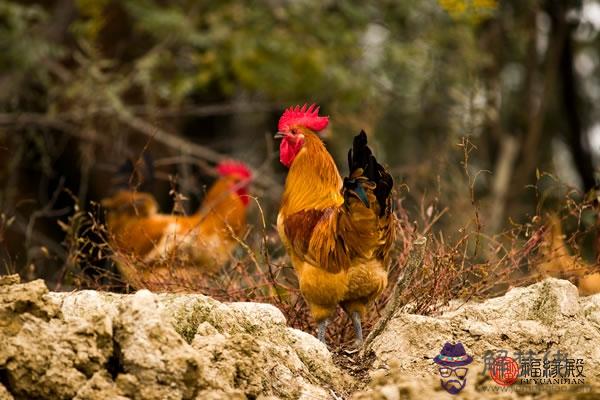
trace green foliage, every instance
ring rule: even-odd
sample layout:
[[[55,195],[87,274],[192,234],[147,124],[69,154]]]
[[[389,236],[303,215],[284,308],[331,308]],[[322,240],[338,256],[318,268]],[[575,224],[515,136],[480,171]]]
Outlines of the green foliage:
[[[50,78],[46,68],[39,68],[42,64],[57,58],[63,54],[61,45],[48,40],[44,35],[44,24],[48,21],[49,15],[40,5],[23,5],[12,2],[2,1],[0,5],[0,73],[6,79],[1,79],[2,87],[2,93],[0,93],[0,110],[6,106],[2,100],[15,101],[20,89],[19,85],[25,80],[35,80],[48,85]]]
[[[483,58],[477,50],[472,27],[451,21],[435,2],[422,2],[411,5],[384,2],[382,7],[349,2],[309,1],[284,3],[258,2],[251,7],[235,1],[215,2],[128,0],[123,2],[78,0],[76,4],[78,16],[69,26],[78,47],[71,50],[80,70],[69,83],[74,88],[67,97],[69,102],[86,97],[79,89],[89,87],[93,101],[101,91],[93,89],[95,80],[86,76],[91,68],[106,76],[100,83],[106,86],[121,81],[117,95],[139,90],[144,93],[144,101],[153,104],[177,105],[183,103],[192,94],[210,97],[229,98],[242,91],[270,99],[317,101],[335,106],[340,112],[351,112],[366,106],[378,108],[390,104],[399,98],[408,113],[414,116],[418,113],[419,99],[442,88],[451,92],[450,85],[466,83],[465,77],[480,66]],[[52,43],[10,40],[14,47],[4,58],[9,62],[34,66],[40,74],[48,70],[41,61],[47,56]],[[45,21],[48,13],[39,6],[19,6],[8,2],[14,21],[9,37],[22,36],[34,17]],[[25,45],[29,48],[26,57],[15,57]],[[446,96],[437,97],[431,101],[443,102],[450,99]],[[54,83],[46,82],[50,89]]]
[[[177,103],[194,91],[209,92],[216,88],[226,97],[240,90],[247,90],[273,98],[322,98],[333,92],[357,100],[359,92],[367,90],[367,82],[356,78],[357,69],[353,70],[352,62],[361,57],[360,37],[368,21],[368,7],[360,6],[326,4],[314,1],[294,2],[285,7],[272,5],[268,2],[261,2],[249,7],[237,2],[209,2],[201,4],[184,1],[164,3],[150,0],[129,0],[120,4],[80,0],[77,4],[84,21],[75,22],[75,33],[101,47],[103,31],[112,30],[108,16],[121,6],[132,26],[131,43],[124,44],[129,57],[134,54],[133,64],[137,70],[136,81],[149,90],[151,82],[156,95],[164,101]],[[139,45],[142,40],[145,51],[140,53]]]
[[[477,23],[486,18],[488,18],[493,15],[498,5],[498,0],[438,0],[439,5],[446,10],[453,18],[467,21],[471,23]]]

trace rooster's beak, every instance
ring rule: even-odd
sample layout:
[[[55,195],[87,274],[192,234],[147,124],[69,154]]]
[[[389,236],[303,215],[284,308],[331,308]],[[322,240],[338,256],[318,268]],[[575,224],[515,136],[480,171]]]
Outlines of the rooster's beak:
[[[274,137],[276,139],[281,139],[285,137],[286,136],[285,133],[279,132],[277,132]]]

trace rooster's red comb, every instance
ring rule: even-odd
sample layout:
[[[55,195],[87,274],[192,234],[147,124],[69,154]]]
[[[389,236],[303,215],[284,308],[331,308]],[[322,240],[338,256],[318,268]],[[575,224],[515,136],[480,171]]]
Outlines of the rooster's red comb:
[[[312,104],[309,108],[306,104],[301,107],[298,105],[295,107],[291,107],[285,110],[279,120],[278,129],[281,133],[287,131],[294,126],[302,126],[317,132],[321,131],[327,127],[329,120],[329,116],[318,116],[319,108],[316,104]]]
[[[230,160],[226,160],[219,163],[216,168],[217,173],[222,176],[227,176],[236,174],[246,179],[250,179],[252,176],[250,169],[244,163],[237,161]]]

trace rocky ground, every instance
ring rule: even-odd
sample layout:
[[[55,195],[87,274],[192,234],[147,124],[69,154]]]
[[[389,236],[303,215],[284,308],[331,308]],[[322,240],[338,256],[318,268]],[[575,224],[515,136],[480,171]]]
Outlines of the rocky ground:
[[[0,399],[243,399],[247,398],[320,399],[416,399],[457,398],[441,390],[432,360],[446,341],[461,341],[474,359],[461,398],[594,398],[600,395],[600,295],[579,298],[576,288],[567,281],[551,279],[526,288],[515,288],[504,296],[483,302],[450,307],[438,317],[428,317],[397,312],[379,336],[370,343],[361,359],[358,355],[332,354],[311,335],[288,327],[282,313],[273,306],[254,303],[221,303],[202,295],[154,294],[144,290],[132,295],[122,295],[91,291],[50,293],[42,281],[20,283],[15,276],[0,277]],[[543,393],[508,392],[494,393],[487,391],[500,387],[482,372],[485,351],[500,349],[510,352],[532,350],[536,355],[559,349],[570,357],[584,359],[585,385],[562,385],[564,392],[553,393],[549,385],[538,385],[532,389],[545,389]]]
[[[432,361],[445,342],[461,342],[474,360],[469,369],[466,386],[459,397],[470,399],[493,398],[565,398],[600,399],[600,295],[579,298],[577,288],[568,281],[555,279],[548,279],[530,286],[512,289],[503,296],[482,302],[452,305],[439,316],[431,317],[402,313],[397,313],[380,336],[374,339],[370,347],[364,351],[374,353],[369,389],[353,396],[357,399],[412,399],[457,398],[441,390],[436,366]],[[530,385],[516,384],[510,387],[513,391],[505,392],[491,392],[502,388],[493,381],[488,374],[483,374],[485,353],[492,350],[496,356],[498,350],[506,350],[509,357],[515,357],[515,352],[520,351],[526,353],[530,350],[541,359],[546,352],[553,357],[558,349],[569,358],[582,359],[584,364],[585,385]],[[390,392],[402,394],[398,397],[388,396]]]

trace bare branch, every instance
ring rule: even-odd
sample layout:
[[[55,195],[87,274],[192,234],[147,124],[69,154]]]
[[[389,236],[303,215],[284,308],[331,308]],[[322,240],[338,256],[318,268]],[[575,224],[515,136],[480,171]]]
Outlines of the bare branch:
[[[115,108],[114,111],[121,122],[138,132],[147,136],[187,156],[192,156],[215,163],[230,158],[207,147],[194,143],[150,123],[126,110]],[[110,142],[110,138],[97,135],[91,135],[79,127],[76,122],[68,122],[56,116],[50,116],[39,113],[0,113],[0,126],[26,126],[33,125],[54,128],[76,137],[105,144]],[[253,176],[260,176],[260,180],[256,180],[255,184],[260,187],[278,188],[280,184],[261,171],[266,166],[267,160],[264,165],[258,170],[252,168]],[[62,113],[57,115],[66,118],[71,117],[75,121],[79,121],[77,114]]]
[[[126,125],[138,132],[150,137],[154,140],[175,149],[184,154],[191,154],[212,162],[219,162],[227,157],[208,148],[188,141],[157,126],[153,125],[125,110],[119,109],[115,109],[118,119]]]
[[[21,127],[34,126],[38,126],[56,129],[75,137],[90,141],[106,144],[110,142],[109,138],[98,135],[90,134],[90,132],[80,128],[77,124],[72,123],[60,118],[40,113],[0,113],[0,126],[16,126]]]

